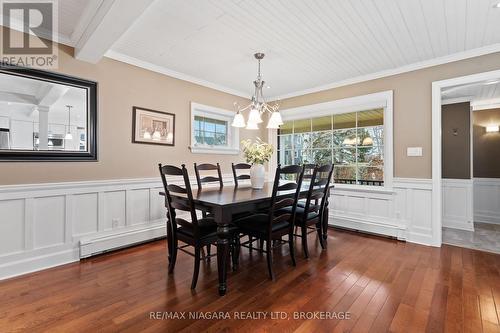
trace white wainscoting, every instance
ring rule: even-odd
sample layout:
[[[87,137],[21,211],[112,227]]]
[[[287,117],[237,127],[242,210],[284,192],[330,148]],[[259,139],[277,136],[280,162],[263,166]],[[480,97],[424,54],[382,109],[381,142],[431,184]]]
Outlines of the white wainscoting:
[[[469,179],[442,179],[442,226],[445,227],[470,231],[474,231],[473,218],[473,181]]]
[[[6,278],[71,262],[101,252],[165,236],[165,212],[162,198],[157,193],[163,188],[158,178],[26,185],[0,186],[0,279]],[[418,179],[395,179],[393,188],[389,190],[373,188],[366,190],[339,187],[333,190],[330,215],[330,223],[334,225],[396,237],[400,239],[432,246],[431,211],[431,181]],[[223,175],[224,182],[232,183],[232,175]]]
[[[473,182],[474,186],[474,222],[482,222],[500,224],[500,179],[496,178],[474,178]]]
[[[374,188],[360,188],[338,185],[331,193],[330,225],[395,237],[402,240],[428,245],[434,245],[432,239],[432,222],[431,217],[432,195],[432,183],[430,179],[413,179],[393,178],[393,189]]]
[[[6,278],[66,263],[77,261],[81,258],[105,251],[165,236],[165,211],[163,199],[158,193],[163,189],[159,177],[150,179],[135,179],[24,185],[0,186],[0,279]],[[232,175],[223,175],[224,182],[232,182]]]

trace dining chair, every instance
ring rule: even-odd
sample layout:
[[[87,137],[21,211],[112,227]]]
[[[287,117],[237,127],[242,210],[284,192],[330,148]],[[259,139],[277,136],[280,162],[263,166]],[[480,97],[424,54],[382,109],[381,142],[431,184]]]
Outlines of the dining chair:
[[[239,180],[249,180],[250,178],[250,174],[248,173],[238,175],[237,169],[238,170],[248,170],[251,168],[251,164],[244,163],[240,163],[236,164],[232,163],[232,168],[235,185],[236,186],[240,185],[239,184]]]
[[[273,241],[283,243],[282,237],[288,234],[288,243],[293,266],[297,265],[295,264],[293,234],[294,218],[301,187],[302,179],[304,170],[304,166],[294,165],[282,167],[278,165],[275,175],[273,186],[270,209],[233,221],[239,229],[240,233],[247,235],[266,242],[266,249],[261,249],[266,255],[269,274],[271,279],[275,279],[272,262],[273,262],[273,254],[272,250],[276,246]],[[279,195],[286,191],[293,191],[293,195],[283,198]],[[286,176],[287,182],[280,184],[282,176]]]
[[[303,181],[310,181],[311,177],[312,179],[313,172],[316,167],[316,164],[304,164],[304,172]],[[305,207],[305,199],[303,199],[298,201],[298,207]],[[317,201],[316,199],[316,203],[317,205]]]
[[[201,256],[202,248],[217,243],[217,225],[212,217],[206,218],[198,219],[196,212],[188,174],[187,170],[184,164],[179,168],[175,166],[158,164],[165,193],[165,205],[167,209],[167,238],[169,254],[169,273],[174,272],[178,249],[194,257],[195,263],[192,281],[191,285],[191,289],[195,289],[199,275],[200,261],[206,259],[210,258],[211,254]],[[182,178],[183,186],[168,183],[167,176],[170,178],[176,176]],[[187,201],[182,201],[171,195],[171,193],[180,193],[187,196]],[[177,215],[179,210],[187,213],[183,215],[190,216],[191,222]],[[194,254],[184,249],[189,246],[194,247]],[[187,244],[182,246],[177,245],[179,240]]]
[[[232,170],[234,179],[235,187],[237,187],[240,185],[239,181],[242,180],[249,180],[250,178],[250,173],[238,174],[238,170],[248,170],[251,168],[251,164],[245,163],[240,163],[236,164],[232,163]],[[249,236],[249,248],[251,252],[253,249],[253,241],[254,241],[252,236]],[[246,215],[250,215],[248,214],[243,214]]]
[[[194,167],[196,176],[197,184],[199,189],[202,189],[203,184],[210,183],[218,182],[221,189],[223,186],[223,181],[222,177],[221,170],[219,163],[215,164],[208,164],[210,163],[200,164],[194,163]],[[200,176],[200,171],[217,171],[217,177],[211,175],[203,177]]]
[[[304,207],[298,206],[295,211],[295,218],[294,220],[295,226],[301,228],[301,233],[300,235],[305,258],[309,257],[308,247],[307,243],[308,229],[312,229],[317,232],[322,249],[325,249],[325,245],[323,237],[323,224],[324,212],[328,198],[329,188],[334,168],[333,163],[321,166],[316,166],[312,173]]]

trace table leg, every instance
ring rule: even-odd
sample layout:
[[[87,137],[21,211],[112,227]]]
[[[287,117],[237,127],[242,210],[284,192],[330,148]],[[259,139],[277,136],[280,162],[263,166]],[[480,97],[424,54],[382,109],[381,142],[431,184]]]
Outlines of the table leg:
[[[218,225],[217,232],[218,239],[217,242],[217,264],[218,268],[219,288],[219,295],[224,296],[227,291],[227,275],[228,257],[230,241],[231,236],[229,230],[229,225],[230,217],[221,209],[219,209],[214,212],[215,214],[214,218]]]

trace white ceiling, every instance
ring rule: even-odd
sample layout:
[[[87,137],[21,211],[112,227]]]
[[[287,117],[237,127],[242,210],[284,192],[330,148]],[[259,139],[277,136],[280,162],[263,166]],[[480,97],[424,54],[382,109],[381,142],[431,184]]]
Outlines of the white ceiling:
[[[472,105],[483,105],[496,104],[500,103],[500,76],[498,79],[469,84],[461,85],[444,89],[443,88],[442,95],[443,101],[446,103],[470,101]]]
[[[248,97],[252,92],[252,83],[256,75],[256,63],[252,55],[260,50],[267,54],[263,62],[263,75],[270,88],[265,90],[268,96],[289,96],[397,73],[474,56],[500,51],[500,10],[492,7],[498,0],[229,0],[142,0],[146,4],[130,16],[132,2],[107,0],[59,0],[60,40],[77,47],[77,58],[80,46],[94,30],[105,43],[94,39],[95,45],[107,45],[107,56],[170,75]],[[121,29],[119,34],[110,30],[107,40],[102,29],[106,20]]]

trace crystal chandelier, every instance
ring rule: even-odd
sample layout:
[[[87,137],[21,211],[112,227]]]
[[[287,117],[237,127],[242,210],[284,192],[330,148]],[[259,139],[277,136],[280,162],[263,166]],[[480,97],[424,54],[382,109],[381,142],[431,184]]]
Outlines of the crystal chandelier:
[[[242,109],[236,102],[237,112],[233,119],[232,126],[235,127],[245,128],[251,130],[258,130],[259,128],[258,124],[263,123],[262,116],[266,112],[271,115],[268,122],[267,127],[269,129],[278,129],[283,123],[281,116],[278,110],[279,106],[277,103],[271,105],[266,102],[263,96],[263,87],[265,82],[262,80],[261,69],[261,60],[265,57],[264,53],[257,53],[253,56],[258,60],[258,75],[256,80],[254,81],[255,91],[250,104]],[[248,117],[248,121],[246,123],[242,112],[246,111],[250,110]]]

